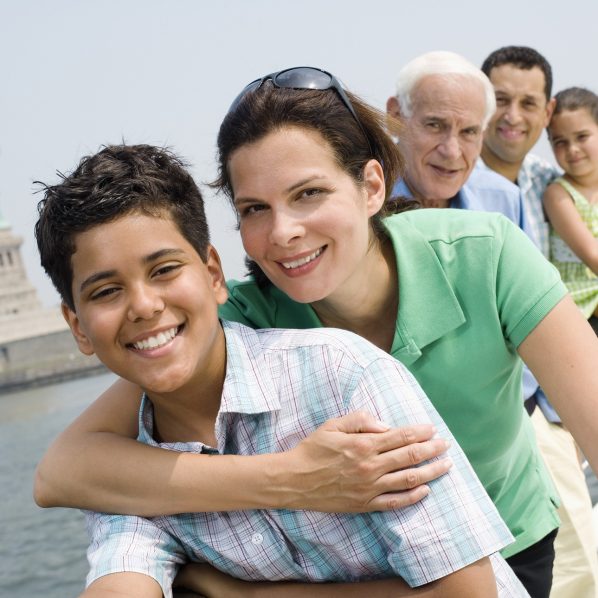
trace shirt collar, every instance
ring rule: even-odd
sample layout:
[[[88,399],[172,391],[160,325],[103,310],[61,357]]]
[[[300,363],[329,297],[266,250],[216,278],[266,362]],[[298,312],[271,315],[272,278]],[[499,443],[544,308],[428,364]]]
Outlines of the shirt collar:
[[[460,326],[466,321],[463,311],[440,262],[432,246],[420,231],[413,225],[409,214],[399,215],[386,219],[385,224],[393,243],[397,263],[399,287],[399,310],[391,353],[408,366],[421,356],[423,348]],[[417,218],[417,211],[411,214]]]
[[[216,424],[216,432],[220,450],[224,444],[223,434],[226,429],[223,419],[227,413],[254,414],[280,410],[280,402],[273,384],[268,384],[268,377],[269,366],[264,357],[258,332],[234,322],[221,321],[226,339],[227,359],[226,372],[220,407]],[[139,440],[147,444],[158,446],[157,442],[153,439],[154,421],[153,404],[144,392],[139,415]],[[174,442],[158,444],[165,449],[185,451],[194,446],[203,447],[202,443],[188,442],[184,443]],[[197,393],[202,393],[199,387]]]
[[[404,197],[410,199],[414,197],[412,193],[404,179],[398,179],[393,187],[391,195],[393,197]],[[466,207],[466,202],[464,197],[462,195],[463,189],[462,187],[450,201],[450,207],[455,208],[462,209]]]

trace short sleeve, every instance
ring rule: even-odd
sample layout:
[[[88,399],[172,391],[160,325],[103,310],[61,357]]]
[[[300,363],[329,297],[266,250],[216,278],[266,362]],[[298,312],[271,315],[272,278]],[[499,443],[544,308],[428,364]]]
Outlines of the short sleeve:
[[[175,539],[148,519],[134,516],[125,516],[91,512],[86,512],[86,521],[90,542],[87,553],[90,570],[87,577],[87,585],[105,575],[122,572],[135,572],[150,576],[159,583],[166,598],[172,597],[172,584],[180,565],[187,561],[180,545]]]
[[[506,220],[502,220],[494,242],[496,275],[495,281],[498,310],[506,337],[516,348],[535,327],[555,306],[568,293],[557,270],[541,253],[526,236],[523,232]]]
[[[449,473],[430,483],[431,493],[419,503],[397,511],[370,514],[373,526],[386,544],[389,565],[411,586],[415,587],[443,577],[501,549],[514,540],[474,472],[462,450],[413,376],[398,362],[391,358],[381,358],[372,362],[364,371],[354,391],[349,409],[364,409],[391,426],[402,426],[417,423],[433,423],[437,428],[440,436],[451,440],[449,455],[454,463]]]

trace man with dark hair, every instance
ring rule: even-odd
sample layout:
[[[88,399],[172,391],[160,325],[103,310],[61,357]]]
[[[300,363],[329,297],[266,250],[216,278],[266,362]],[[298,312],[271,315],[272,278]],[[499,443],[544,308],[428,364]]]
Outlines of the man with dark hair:
[[[492,52],[483,63],[482,70],[489,78],[495,89],[497,108],[485,132],[481,154],[485,166],[520,186],[527,221],[535,241],[545,256],[549,258],[548,232],[549,226],[544,213],[542,199],[546,187],[559,173],[556,167],[539,157],[529,153],[550,121],[555,103],[552,97],[552,70],[547,60],[533,48],[520,46],[507,46]],[[559,492],[562,504],[559,510],[561,525],[555,544],[556,554],[553,575],[552,595],[556,598],[593,598],[597,595],[598,565],[592,519],[591,503],[573,438],[561,425],[560,420],[533,378],[530,374],[524,381],[524,396],[529,411],[538,405],[532,416],[538,443]]]
[[[482,70],[489,78],[495,89],[497,108],[485,131],[481,157],[486,166],[519,186],[522,193],[527,218],[536,236],[535,240],[546,257],[548,257],[548,227],[541,203],[543,192],[548,183],[559,174],[557,169],[548,162],[528,153],[535,145],[549,121],[554,109],[554,102],[551,98],[552,86],[552,72],[549,63],[536,51],[528,47],[510,46],[501,48],[488,56],[482,66]]]

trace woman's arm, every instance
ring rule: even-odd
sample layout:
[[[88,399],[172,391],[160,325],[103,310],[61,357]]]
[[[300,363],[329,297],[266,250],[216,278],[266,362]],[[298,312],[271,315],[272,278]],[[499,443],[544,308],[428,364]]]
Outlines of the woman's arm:
[[[570,297],[566,296],[560,301],[526,338],[517,350],[534,375],[561,417],[564,424],[572,434],[592,467],[594,473],[598,472],[598,383],[598,338]]]
[[[333,512],[361,512],[401,508],[421,500],[430,491],[425,484],[446,472],[451,465],[445,460],[437,461],[416,468],[412,467],[442,453],[448,448],[444,440],[432,438],[435,430],[427,425],[388,429],[365,413],[356,413],[327,422],[290,451],[283,453],[248,456],[213,456],[174,452],[148,446],[135,441],[141,390],[128,382],[119,381],[82,413],[51,445],[36,471],[34,499],[42,507],[62,506],[145,516],[200,511],[213,511],[264,508],[297,508]]]
[[[337,596],[345,598],[368,596],[370,598],[401,598],[405,597],[422,598],[492,598],[497,596],[496,581],[489,558],[484,558],[435,582],[416,588],[411,588],[400,578],[349,583],[255,582],[242,581],[229,576],[206,564],[194,564],[185,566],[176,578],[175,585],[193,590],[208,598],[280,598],[303,598],[307,596],[331,598]]]
[[[561,185],[553,184],[548,186],[544,195],[544,206],[552,226],[558,234],[570,248],[594,273],[598,276],[598,241],[592,234],[580,216],[571,197]]]

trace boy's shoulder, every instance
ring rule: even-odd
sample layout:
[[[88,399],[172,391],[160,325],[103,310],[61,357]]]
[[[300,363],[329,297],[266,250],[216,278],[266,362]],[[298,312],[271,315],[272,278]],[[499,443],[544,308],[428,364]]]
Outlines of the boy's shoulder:
[[[227,342],[227,350],[240,350],[256,357],[261,354],[283,355],[290,352],[304,355],[305,359],[320,356],[328,360],[333,356],[344,359],[349,359],[357,366],[366,367],[373,361],[380,359],[395,361],[389,354],[383,351],[362,337],[350,331],[334,328],[310,328],[306,329],[272,328],[254,329],[233,321],[222,320]]]

